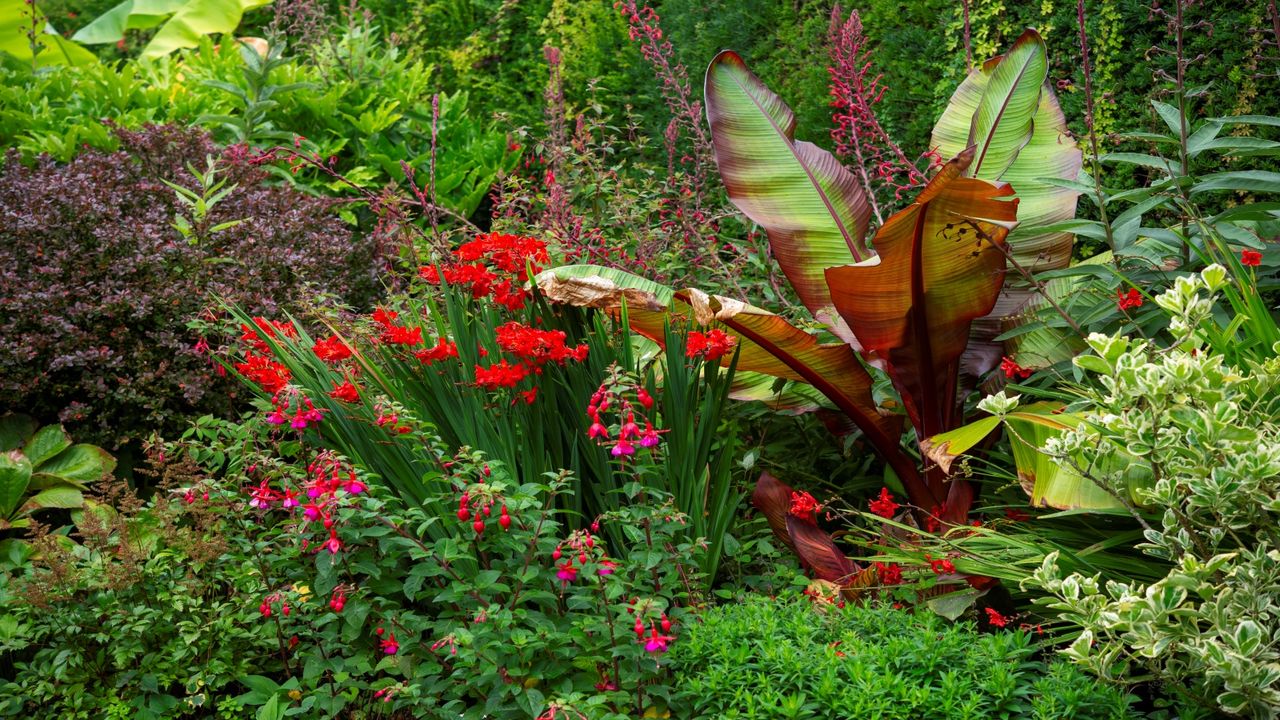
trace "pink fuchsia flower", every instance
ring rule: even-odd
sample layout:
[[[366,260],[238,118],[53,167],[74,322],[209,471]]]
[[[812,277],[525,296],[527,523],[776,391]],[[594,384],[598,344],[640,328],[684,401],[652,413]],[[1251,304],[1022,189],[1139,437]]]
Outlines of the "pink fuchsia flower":
[[[300,430],[307,428],[308,422],[303,413],[299,412],[294,418],[290,424],[291,429]]]
[[[674,636],[660,635],[657,629],[653,628],[648,636],[642,639],[646,652],[656,654],[664,653],[668,650],[669,643],[675,640]]]
[[[380,643],[381,648],[386,655],[393,655],[398,653],[399,645],[393,632],[389,636],[381,640]]]
[[[600,566],[596,573],[601,576],[605,576],[613,574],[618,566],[618,563],[614,561],[606,559],[602,559],[599,563]]]
[[[331,554],[337,554],[341,548],[341,542],[337,536],[336,531],[331,529],[330,532],[330,539],[325,543],[325,547],[329,552]]]
[[[596,420],[590,427],[588,431],[588,437],[592,439],[598,438],[607,440],[609,436],[607,428]]]
[[[367,485],[357,478],[353,472],[352,472],[347,483],[344,485],[344,489],[347,493],[355,495],[363,493],[367,491]]]
[[[657,430],[653,428],[651,424],[647,422],[639,443],[641,447],[650,448],[657,446],[660,442],[660,436]]]
[[[320,506],[313,503],[309,503],[304,507],[303,512],[304,516],[307,520],[312,521],[318,520],[321,516],[322,510]]]
[[[299,502],[297,498],[297,493],[291,488],[285,490],[282,500],[282,508],[289,509],[299,506]]]
[[[635,447],[627,440],[621,438],[612,449],[611,454],[615,457],[629,456],[635,454]]]
[[[572,582],[577,578],[578,572],[578,568],[575,567],[572,559],[569,559],[558,565],[557,577],[565,584]]]
[[[274,491],[270,489],[268,480],[263,480],[258,487],[252,491],[249,505],[254,508],[263,509],[267,508],[277,495]]]
[[[283,413],[278,408],[266,416],[266,420],[269,424],[276,425],[283,425],[287,419]]]

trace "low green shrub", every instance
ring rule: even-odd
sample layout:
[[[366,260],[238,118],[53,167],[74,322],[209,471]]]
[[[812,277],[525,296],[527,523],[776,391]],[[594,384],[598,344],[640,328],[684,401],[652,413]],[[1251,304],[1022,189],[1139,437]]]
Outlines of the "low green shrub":
[[[1112,719],[1136,717],[1131,696],[1097,681],[1061,662],[1047,663],[1036,659],[1037,648],[1028,632],[1014,631],[980,634],[969,623],[950,624],[929,612],[914,613],[885,606],[874,607],[817,605],[799,597],[774,599],[757,596],[744,603],[715,608],[700,615],[671,653],[677,693],[674,716],[685,718],[872,718],[912,720],[920,718],[969,718]]]
[[[0,715],[29,718],[310,717],[533,718],[548,713],[612,720],[664,712],[671,696],[664,653],[681,640],[699,596],[698,546],[678,538],[687,518],[653,491],[630,487],[625,505],[580,530],[568,529],[555,497],[573,492],[563,471],[535,483],[517,483],[504,465],[471,450],[447,457],[438,439],[418,426],[389,440],[430,458],[443,482],[430,485],[431,500],[456,508],[446,517],[431,516],[372,483],[367,470],[311,444],[273,436],[261,418],[239,425],[202,417],[183,441],[157,449],[162,492],[146,505],[117,486],[81,522],[74,542],[37,530],[34,555],[12,554],[0,595]],[[634,551],[621,556],[608,550],[601,532],[616,525],[634,541]],[[223,480],[208,477],[213,466],[225,471]]]

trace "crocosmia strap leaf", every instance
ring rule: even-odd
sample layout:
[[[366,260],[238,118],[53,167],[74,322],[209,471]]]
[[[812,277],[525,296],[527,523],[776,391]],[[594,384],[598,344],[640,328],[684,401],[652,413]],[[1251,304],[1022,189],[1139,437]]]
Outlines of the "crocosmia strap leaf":
[[[707,111],[717,164],[730,200],[747,216],[766,230],[774,257],[806,306],[816,316],[832,304],[823,275],[824,268],[858,262],[870,256],[864,242],[870,215],[869,205],[856,179],[833,155],[807,142],[794,141],[795,118],[789,107],[750,72],[738,54],[727,51],[718,54],[707,70],[705,90]]]
[[[958,361],[967,344],[971,321],[990,312],[998,298],[1005,274],[1004,242],[1009,230],[1016,224],[1017,206],[1011,187],[960,176],[974,155],[972,148],[950,161],[924,189],[913,204],[890,218],[873,239],[880,261],[828,269],[826,274],[836,306],[864,348],[887,360],[887,369],[921,438],[952,428]]]
[[[1066,126],[1065,118],[1052,88],[1047,84],[1047,57],[1043,40],[1030,28],[1018,39],[1008,53],[974,69],[956,91],[934,128],[931,144],[943,158],[955,156],[973,144],[977,149],[974,161],[966,172],[967,176],[1012,184],[1019,199],[1019,227],[1007,237],[1015,260],[1027,268],[1037,270],[1056,269],[1069,265],[1073,236],[1066,232],[1044,232],[1040,228],[1074,217],[1078,191],[1042,182],[1044,178],[1077,179],[1083,158]]]

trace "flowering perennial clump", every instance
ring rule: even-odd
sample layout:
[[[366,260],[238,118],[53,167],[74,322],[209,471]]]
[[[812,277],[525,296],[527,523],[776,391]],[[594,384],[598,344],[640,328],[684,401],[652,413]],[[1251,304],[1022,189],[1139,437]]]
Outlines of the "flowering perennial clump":
[[[419,268],[419,276],[431,284],[445,283],[468,288],[475,299],[492,297],[493,301],[511,310],[522,310],[531,294],[523,288],[524,283],[550,261],[546,243],[538,239],[498,233],[486,233],[454,249],[455,263],[426,265]]]
[[[614,364],[609,367],[609,375],[592,396],[587,408],[587,414],[592,423],[588,429],[588,436],[603,445],[610,444],[612,457],[628,457],[636,454],[637,448],[654,449],[660,444],[662,431],[655,428],[651,420],[645,414],[654,407],[654,400],[649,392],[631,375]]]

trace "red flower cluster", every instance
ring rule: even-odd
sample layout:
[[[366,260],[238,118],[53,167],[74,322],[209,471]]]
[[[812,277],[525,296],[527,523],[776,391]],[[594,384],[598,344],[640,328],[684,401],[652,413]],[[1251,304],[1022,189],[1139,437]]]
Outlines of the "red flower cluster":
[[[420,277],[432,284],[439,284],[442,279],[450,285],[468,287],[475,299],[492,296],[495,302],[514,311],[524,307],[529,294],[522,286],[525,280],[540,271],[549,260],[546,243],[533,238],[497,233],[486,233],[460,246],[453,252],[458,262],[441,265],[427,265],[419,268]]]
[[[287,385],[291,378],[291,374],[287,367],[265,355],[256,355],[249,352],[242,363],[236,363],[236,369],[247,379],[257,384],[265,391],[274,394],[278,393]]]
[[[456,344],[443,337],[437,338],[436,346],[415,352],[414,355],[417,359],[425,364],[429,365],[435,362],[458,357],[458,350]]]
[[[1122,290],[1117,290],[1117,305],[1121,311],[1141,307],[1143,303],[1143,298],[1140,292],[1135,288],[1131,288],[1126,292]]]
[[[395,323],[399,313],[393,311],[389,311],[383,308],[378,308],[371,314],[371,319],[383,328],[379,337],[380,341],[388,344],[407,345],[411,346],[422,344],[423,340],[421,327],[411,327]]]
[[[270,345],[264,340],[263,336],[274,338],[286,337],[291,338],[297,338],[297,330],[292,324],[282,321],[274,321],[261,317],[256,317],[252,319],[256,328],[241,324],[241,340],[250,345],[257,353],[265,355],[270,354],[271,350]]]
[[[330,397],[348,403],[355,403],[359,402],[359,394],[358,389],[349,379],[341,385],[335,385],[333,390],[329,394]]]
[[[521,363],[513,364],[504,359],[489,367],[475,366],[475,385],[486,390],[497,390],[501,388],[513,388],[531,374],[529,367]]]
[[[816,513],[822,507],[813,497],[809,492],[791,492],[789,513],[812,524],[816,524]]]
[[[1008,379],[1024,379],[1030,376],[1034,371],[1028,368],[1024,368],[1019,365],[1011,358],[1004,356],[999,367]]]
[[[495,329],[495,334],[498,345],[505,351],[516,356],[526,363],[537,366],[552,362],[562,365],[569,360],[580,362],[586,359],[588,352],[588,347],[585,343],[571,348],[565,345],[566,335],[563,331],[541,330],[529,327],[517,322],[509,322]]]
[[[880,584],[887,586],[900,584],[904,581],[901,566],[895,563],[886,563],[876,562],[875,565]]]
[[[715,361],[729,353],[736,344],[737,339],[716,328],[705,333],[697,331],[690,331],[686,346],[686,356],[692,358],[700,357],[708,361]]]
[[[881,488],[879,496],[870,502],[870,508],[871,512],[886,519],[892,519],[901,505],[895,502],[888,488]]]
[[[1009,623],[1009,619],[993,608],[988,607],[984,608],[988,621],[992,626],[1002,628],[1006,627]]]
[[[335,334],[324,340],[317,341],[313,346],[312,350],[317,357],[321,360],[328,363],[338,362],[352,357],[352,349]]]
[[[1260,266],[1262,257],[1261,253],[1257,251],[1247,249],[1241,250],[1241,257],[1240,261],[1243,266],[1250,267],[1255,267]]]
[[[925,560],[929,563],[931,571],[938,575],[948,574],[956,572],[956,568],[950,560],[943,558],[933,558],[929,555],[925,555]]]

